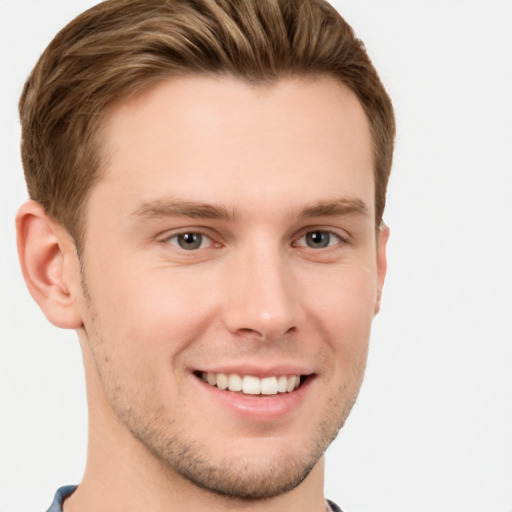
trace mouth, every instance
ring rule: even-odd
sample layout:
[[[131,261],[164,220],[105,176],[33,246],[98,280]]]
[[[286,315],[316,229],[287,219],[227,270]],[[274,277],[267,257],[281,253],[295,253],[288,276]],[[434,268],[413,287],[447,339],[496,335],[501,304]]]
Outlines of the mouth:
[[[278,375],[261,378],[251,375],[242,375],[235,373],[218,373],[199,371],[195,371],[194,375],[206,383],[221,390],[226,391],[234,392],[247,395],[260,395],[269,396],[292,392],[301,387],[310,376],[308,375]]]

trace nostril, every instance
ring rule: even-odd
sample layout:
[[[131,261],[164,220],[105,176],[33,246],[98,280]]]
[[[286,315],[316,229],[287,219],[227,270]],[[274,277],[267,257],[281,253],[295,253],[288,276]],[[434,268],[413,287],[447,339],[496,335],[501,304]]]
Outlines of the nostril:
[[[251,339],[267,342],[276,341],[283,338],[287,337],[296,333],[297,329],[295,326],[293,326],[281,332],[275,331],[268,329],[261,329],[261,330],[249,328],[240,328],[236,330],[236,334],[242,338]]]

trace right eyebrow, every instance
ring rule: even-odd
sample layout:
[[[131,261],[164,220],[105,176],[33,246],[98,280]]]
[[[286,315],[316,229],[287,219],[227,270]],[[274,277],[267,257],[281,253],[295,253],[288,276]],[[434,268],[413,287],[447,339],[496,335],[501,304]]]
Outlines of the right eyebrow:
[[[185,217],[197,219],[215,219],[229,221],[233,221],[237,218],[235,212],[229,210],[222,206],[199,202],[178,200],[162,199],[152,201],[143,203],[132,212],[130,216],[146,219],[165,217]]]

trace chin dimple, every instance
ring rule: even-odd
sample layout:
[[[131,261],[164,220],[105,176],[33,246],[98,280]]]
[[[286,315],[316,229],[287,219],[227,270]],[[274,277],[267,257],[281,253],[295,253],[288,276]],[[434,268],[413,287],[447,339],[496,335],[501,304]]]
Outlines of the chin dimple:
[[[202,380],[210,385],[220,389],[252,395],[276,395],[279,393],[285,393],[290,392],[298,388],[300,384],[300,375],[292,375],[272,376],[263,378],[247,375],[231,374],[207,372],[201,372],[201,376]]]

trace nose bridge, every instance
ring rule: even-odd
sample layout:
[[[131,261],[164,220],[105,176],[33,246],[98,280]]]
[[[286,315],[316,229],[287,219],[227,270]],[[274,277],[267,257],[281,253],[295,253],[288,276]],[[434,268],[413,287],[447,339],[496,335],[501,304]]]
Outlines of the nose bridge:
[[[270,339],[282,336],[296,329],[298,318],[298,308],[297,299],[294,290],[291,268],[287,263],[284,251],[280,250],[278,244],[266,241],[249,244],[244,250],[240,250],[230,261],[229,278],[226,283],[227,287],[226,300],[224,307],[224,314],[226,326],[232,333],[257,335],[263,339]]]

